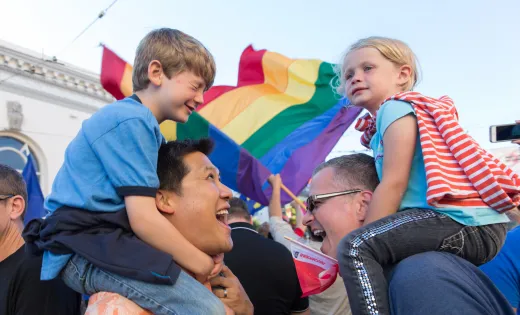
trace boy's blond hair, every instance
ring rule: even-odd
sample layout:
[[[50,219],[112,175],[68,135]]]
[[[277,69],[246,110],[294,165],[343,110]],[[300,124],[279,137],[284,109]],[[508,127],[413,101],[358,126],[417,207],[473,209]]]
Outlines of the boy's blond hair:
[[[148,75],[148,67],[151,61],[156,60],[160,62],[163,68],[164,74],[169,78],[185,71],[190,71],[204,80],[206,85],[206,91],[213,85],[216,69],[215,60],[207,48],[194,38],[178,30],[167,28],[160,28],[152,31],[145,36],[138,45],[134,62],[132,77],[133,91],[136,92],[147,88],[150,81]]]
[[[407,44],[399,40],[390,38],[373,36],[374,37],[363,38],[354,43],[348,50],[343,57],[343,61],[341,66],[335,68],[337,79],[333,83],[337,93],[343,96],[345,95],[345,60],[349,53],[355,50],[368,47],[377,49],[384,57],[393,63],[398,66],[409,65],[411,68],[411,74],[410,79],[406,84],[402,86],[403,91],[411,91],[416,85],[419,79],[419,71],[418,60],[413,52]]]

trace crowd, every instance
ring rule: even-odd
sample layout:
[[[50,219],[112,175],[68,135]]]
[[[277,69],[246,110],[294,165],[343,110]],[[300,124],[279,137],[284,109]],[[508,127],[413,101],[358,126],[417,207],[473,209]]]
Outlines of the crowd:
[[[273,191],[269,206],[270,240],[254,230],[247,206],[220,181],[220,173],[208,157],[214,146],[210,139],[165,142],[158,124],[169,119],[184,124],[213,83],[216,67],[211,53],[195,38],[174,29],[160,29],[150,32],[138,45],[134,64],[132,96],[104,107],[87,119],[66,150],[64,163],[44,204],[50,215],[22,225],[27,195],[22,177],[8,166],[0,165],[0,315],[9,314],[260,314],[513,314],[519,305],[520,285],[519,227],[509,230],[520,201],[520,177],[479,147],[458,125],[456,111],[450,98],[433,99],[412,91],[418,79],[415,55],[403,41],[371,36],[350,46],[340,67],[338,92],[369,112],[355,125],[362,133],[362,143],[373,150],[374,157],[364,154],[345,155],[324,162],[313,171],[305,214],[297,209],[296,229],[282,218],[281,192],[282,178],[274,174],[268,179]],[[304,242],[339,261],[339,276],[330,288],[319,294],[303,297],[297,273],[285,236],[300,238],[296,231],[311,233]],[[82,309],[85,297],[89,297],[87,310]]]

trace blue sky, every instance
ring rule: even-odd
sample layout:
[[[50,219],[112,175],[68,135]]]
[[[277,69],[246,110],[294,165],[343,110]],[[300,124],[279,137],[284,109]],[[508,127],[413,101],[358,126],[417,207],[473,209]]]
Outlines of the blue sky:
[[[57,58],[98,73],[100,69],[101,51],[97,44],[103,42],[128,61],[132,62],[137,44],[148,31],[158,27],[178,28],[200,39],[214,54],[217,64],[216,84],[235,84],[239,57],[243,49],[251,43],[257,49],[266,49],[281,53],[292,58],[317,58],[336,63],[349,44],[362,37],[378,35],[398,38],[408,43],[418,56],[424,77],[416,90],[425,94],[436,97],[447,94],[453,98],[458,109],[463,127],[486,148],[505,147],[507,143],[489,144],[489,125],[508,123],[520,118],[520,101],[518,97],[520,90],[520,18],[520,2],[516,0],[485,1],[481,0],[437,1],[398,1],[280,0],[248,1],[228,0],[224,1],[118,0],[108,13]],[[113,0],[91,0],[87,1],[67,0],[3,0],[0,15],[0,38],[27,48],[50,55],[57,54]],[[358,143],[358,132],[350,130],[335,148],[336,153],[363,148]]]

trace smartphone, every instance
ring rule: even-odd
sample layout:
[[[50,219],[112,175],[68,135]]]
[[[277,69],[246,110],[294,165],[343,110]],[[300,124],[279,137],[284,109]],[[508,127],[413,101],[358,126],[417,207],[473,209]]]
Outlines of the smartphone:
[[[498,125],[490,126],[490,141],[494,143],[499,142],[503,142],[515,140],[520,140],[520,124],[509,124],[505,125]]]

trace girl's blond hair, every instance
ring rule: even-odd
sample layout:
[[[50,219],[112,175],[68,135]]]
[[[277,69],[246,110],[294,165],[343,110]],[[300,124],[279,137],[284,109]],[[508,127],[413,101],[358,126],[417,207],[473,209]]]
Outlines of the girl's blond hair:
[[[345,60],[349,53],[355,50],[368,47],[377,49],[384,57],[393,63],[398,66],[409,65],[411,68],[411,75],[409,81],[402,86],[403,91],[411,91],[416,85],[419,80],[419,71],[418,60],[413,52],[407,44],[399,40],[390,38],[373,36],[373,37],[364,38],[359,40],[352,45],[343,56],[341,65],[334,68],[337,76],[335,80],[333,80],[332,84],[338,94],[344,96],[345,94]]]

